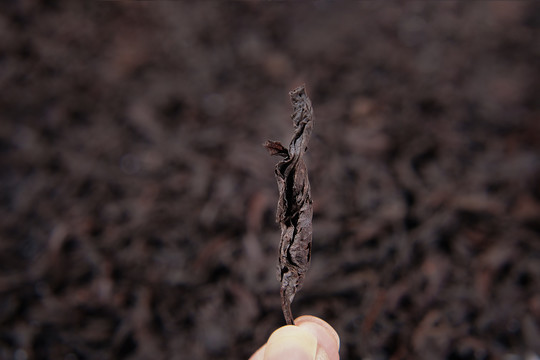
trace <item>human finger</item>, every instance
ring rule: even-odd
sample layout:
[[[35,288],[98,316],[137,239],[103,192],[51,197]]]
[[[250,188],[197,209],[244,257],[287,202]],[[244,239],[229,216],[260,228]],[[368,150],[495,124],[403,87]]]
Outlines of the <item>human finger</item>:
[[[326,322],[318,318],[311,316],[302,316],[295,320],[296,326],[285,326],[278,329],[271,335],[267,343],[257,350],[249,360],[266,360],[289,359],[294,360],[298,359],[321,360],[339,360],[339,337],[336,331]]]
[[[308,315],[306,316],[301,316],[295,320],[295,324],[299,327],[307,330],[313,334],[317,340],[318,347],[317,354],[317,360],[322,359],[339,360],[339,351],[340,341],[339,336],[337,333],[328,323],[321,319],[313,316]]]
[[[283,359],[298,360],[314,360],[317,352],[317,340],[311,331],[291,325],[286,325],[275,330],[270,336],[266,344],[257,351],[249,360],[279,360]]]

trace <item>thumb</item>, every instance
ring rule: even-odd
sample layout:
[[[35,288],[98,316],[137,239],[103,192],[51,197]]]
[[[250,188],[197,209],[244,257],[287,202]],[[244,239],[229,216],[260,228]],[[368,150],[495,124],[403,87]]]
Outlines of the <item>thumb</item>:
[[[272,333],[267,343],[257,350],[250,358],[250,360],[279,360],[283,359],[294,360],[339,360],[339,349],[340,341],[337,332],[327,323],[321,319],[316,317],[307,315],[299,317],[295,321],[295,326],[289,325],[281,327]]]
[[[264,360],[279,360],[283,359],[298,360],[314,360],[317,352],[317,339],[311,332],[303,328],[296,326],[288,325],[280,328],[273,332],[271,336],[269,337],[264,355]]]

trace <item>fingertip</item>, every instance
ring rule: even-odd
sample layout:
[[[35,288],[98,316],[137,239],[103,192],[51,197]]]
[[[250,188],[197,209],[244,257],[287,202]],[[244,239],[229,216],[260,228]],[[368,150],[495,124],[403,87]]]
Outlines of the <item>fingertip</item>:
[[[337,360],[340,358],[337,358],[331,359],[329,355],[326,352],[323,347],[319,347],[317,352],[316,359],[317,360]]]
[[[339,359],[339,353],[340,341],[339,336],[335,330],[328,323],[321,319],[313,316],[307,316],[302,316],[295,320],[296,325],[307,330],[313,334],[317,339],[319,347],[323,349],[326,354],[325,356],[321,351],[321,359]],[[318,354],[317,358],[319,358]]]
[[[280,328],[273,332],[269,338],[264,351],[264,359],[267,360],[289,359],[300,360],[311,360],[315,359],[317,351],[317,340],[314,334],[306,329],[296,326],[288,325]]]
[[[339,335],[335,329],[329,324],[325,321],[317,317],[309,315],[304,315],[299,317],[295,320],[295,324],[299,325],[303,323],[309,322],[317,324],[324,328],[328,333],[328,334],[334,341],[338,348],[339,350],[340,344],[340,340]]]

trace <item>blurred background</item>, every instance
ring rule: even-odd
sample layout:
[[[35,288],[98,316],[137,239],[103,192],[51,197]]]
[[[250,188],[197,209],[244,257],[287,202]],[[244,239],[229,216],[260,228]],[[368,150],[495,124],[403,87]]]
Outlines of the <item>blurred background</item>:
[[[274,218],[278,195],[273,170],[278,159],[270,157],[261,144],[269,138],[288,144],[293,131],[288,91],[305,82],[315,110],[315,127],[307,159],[314,201],[313,264],[293,305],[293,315],[311,314],[325,319],[341,334],[341,359],[538,359],[540,354],[540,46],[540,6],[538,2],[401,2],[388,5],[369,1],[337,3],[330,1],[294,2],[91,2],[12,0],[0,4],[0,359],[247,359],[283,321],[276,275],[279,229]]]

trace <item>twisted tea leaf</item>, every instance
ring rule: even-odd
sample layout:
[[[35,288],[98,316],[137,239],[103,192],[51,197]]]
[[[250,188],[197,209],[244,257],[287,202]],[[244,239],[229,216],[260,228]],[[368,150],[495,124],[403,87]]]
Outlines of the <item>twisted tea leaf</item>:
[[[312,231],[312,201],[307,169],[303,159],[313,127],[313,112],[311,102],[305,91],[305,87],[301,86],[289,93],[293,107],[292,119],[295,131],[288,150],[279,142],[267,141],[264,145],[272,155],[278,155],[285,158],[276,165],[275,172],[279,193],[276,220],[280,225],[281,231],[281,237],[279,255],[279,278],[281,282],[280,292],[282,309],[287,324],[294,324],[291,308],[291,304],[297,291],[301,289],[305,274],[309,268],[311,253]]]

